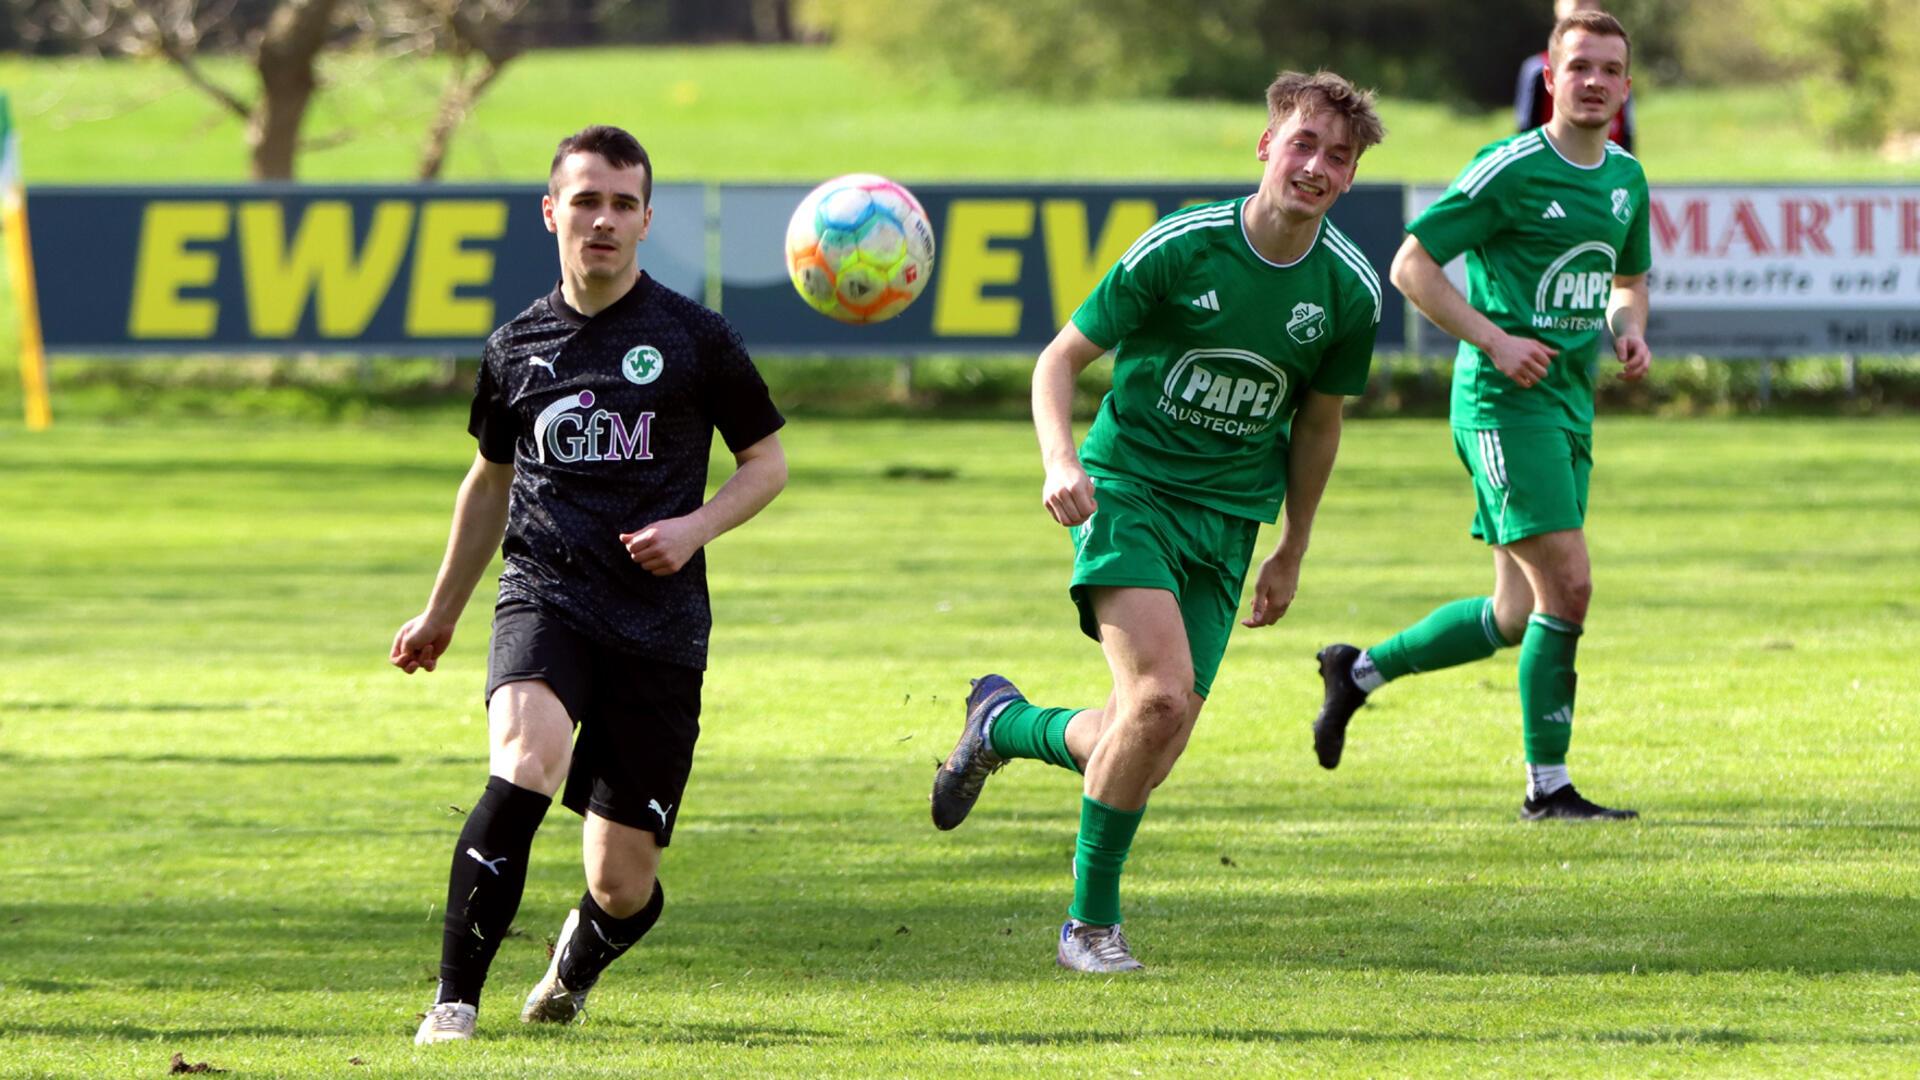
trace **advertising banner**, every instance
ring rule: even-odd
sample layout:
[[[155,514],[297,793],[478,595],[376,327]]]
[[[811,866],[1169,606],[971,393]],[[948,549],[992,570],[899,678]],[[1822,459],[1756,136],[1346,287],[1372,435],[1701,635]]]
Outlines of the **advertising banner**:
[[[28,193],[28,213],[39,241],[34,252],[45,338],[49,350],[86,353],[327,352],[476,355],[489,332],[552,288],[558,279],[556,247],[541,218],[542,187],[442,185],[349,186],[252,185],[153,189],[34,187]],[[704,294],[706,273],[705,187],[663,184],[653,190],[654,222],[642,252],[642,264],[665,284],[698,298]]]
[[[1162,216],[1184,205],[1246,195],[1247,185],[926,185],[913,187],[936,229],[937,253],[933,278],[914,305],[889,322],[864,326],[843,325],[814,312],[800,301],[787,277],[782,247],[789,218],[808,187],[724,185],[719,192],[721,310],[756,352],[824,353],[1034,352],[1048,342],[1122,253]],[[1383,281],[1401,232],[1402,188],[1391,185],[1358,185],[1339,200],[1330,216],[1367,257]],[[1387,288],[1378,342],[1383,351],[1405,346],[1404,299]]]
[[[1654,262],[1648,278],[1651,310],[1648,338],[1656,357],[1689,354],[1736,357],[1780,357],[1825,353],[1920,353],[1920,186],[1767,185],[1763,186],[1665,185],[1651,189],[1650,222]],[[1415,336],[1421,352],[1451,352],[1452,340],[1421,318]],[[1408,220],[1440,196],[1442,187],[1415,187],[1409,191]],[[1465,291],[1463,260],[1448,266],[1449,276]]]

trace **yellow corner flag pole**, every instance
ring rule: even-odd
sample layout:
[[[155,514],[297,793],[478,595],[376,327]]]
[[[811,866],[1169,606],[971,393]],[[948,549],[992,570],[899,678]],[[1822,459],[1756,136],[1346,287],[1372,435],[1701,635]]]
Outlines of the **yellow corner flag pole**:
[[[18,136],[12,126],[8,98],[0,92],[0,231],[5,233],[10,275],[21,332],[21,375],[24,391],[25,417],[28,430],[46,430],[52,424],[47,367],[40,323],[23,189],[19,167]]]

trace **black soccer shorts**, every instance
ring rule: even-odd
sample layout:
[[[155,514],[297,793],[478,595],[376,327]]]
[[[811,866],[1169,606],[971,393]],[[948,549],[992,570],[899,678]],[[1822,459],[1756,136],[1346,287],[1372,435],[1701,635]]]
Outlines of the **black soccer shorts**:
[[[661,847],[669,844],[698,739],[703,671],[624,653],[596,642],[537,604],[508,598],[495,608],[486,697],[506,683],[537,679],[547,683],[565,707],[578,733],[561,802],[577,814],[592,812],[608,820],[655,834]]]

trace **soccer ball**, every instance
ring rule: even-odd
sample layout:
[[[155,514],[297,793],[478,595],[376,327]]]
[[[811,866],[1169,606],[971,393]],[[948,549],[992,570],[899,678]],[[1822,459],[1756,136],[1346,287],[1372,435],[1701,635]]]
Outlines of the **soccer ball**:
[[[880,322],[899,314],[922,292],[932,269],[935,248],[932,228],[920,203],[905,187],[877,175],[851,174],[826,181],[807,195],[796,208],[788,226],[785,249],[786,265],[795,288],[810,307],[841,322],[857,324]]]

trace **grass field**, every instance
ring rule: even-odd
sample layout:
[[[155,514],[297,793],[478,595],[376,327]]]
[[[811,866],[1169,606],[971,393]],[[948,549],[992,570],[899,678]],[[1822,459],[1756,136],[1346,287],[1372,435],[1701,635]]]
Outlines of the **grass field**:
[[[1512,657],[1393,685],[1360,717],[1338,773],[1313,765],[1305,727],[1319,696],[1310,653],[1329,639],[1375,640],[1443,601],[1485,590],[1485,554],[1463,535],[1467,499],[1439,422],[1353,423],[1294,612],[1276,629],[1239,632],[1187,758],[1153,802],[1128,872],[1129,926],[1150,973],[1130,980],[1073,978],[1051,968],[1051,938],[1067,899],[1076,787],[1067,775],[1025,762],[994,778],[973,821],[951,835],[927,824],[926,781],[955,731],[967,675],[1000,668],[1043,703],[1093,701],[1105,671],[1063,598],[1064,536],[1040,516],[1030,432],[1021,424],[796,422],[789,493],[712,553],[718,619],[701,754],[665,877],[665,920],[599,987],[587,1027],[527,1033],[512,1017],[580,880],[573,820],[556,811],[541,837],[517,934],[504,944],[475,1045],[419,1053],[406,1041],[432,989],[446,857],[485,772],[479,695],[488,598],[480,597],[441,672],[407,679],[383,664],[391,632],[424,598],[469,445],[453,410],[371,425],[67,422],[40,437],[0,432],[0,868],[0,1076],[158,1076],[176,1051],[234,1075],[1194,1075],[1911,1075],[1920,1045],[1920,808],[1912,647],[1920,632],[1920,422],[1602,422],[1591,524],[1598,594],[1584,647],[1574,775],[1593,795],[1641,808],[1644,820],[1618,828],[1521,826]]]
[[[1252,149],[1263,119],[1255,87],[1245,103],[1134,101],[1073,104],[984,96],[951,88],[906,93],[852,57],[828,48],[743,48],[555,50],[528,55],[507,68],[458,137],[446,171],[449,180],[538,180],[559,135],[595,121],[625,123],[646,141],[662,181],[812,180],[856,169],[885,172],[905,181],[972,179],[1250,179],[1255,175]],[[61,183],[227,181],[246,178],[242,121],[220,111],[162,61],[37,60],[0,56],[0,85],[12,95],[28,180]],[[1896,179],[1913,176],[1913,165],[1830,148],[1803,122],[1793,86],[1776,85],[1710,90],[1637,86],[1641,156],[1655,182]],[[301,157],[302,179],[361,181],[410,179],[444,69],[435,63],[352,54],[330,58],[308,128],[310,138],[339,143]],[[1442,182],[1454,176],[1476,147],[1512,131],[1506,110],[1464,115],[1436,104],[1390,99],[1381,106],[1390,137],[1363,162],[1360,180]],[[216,58],[208,68],[225,86],[252,92],[244,61]]]

